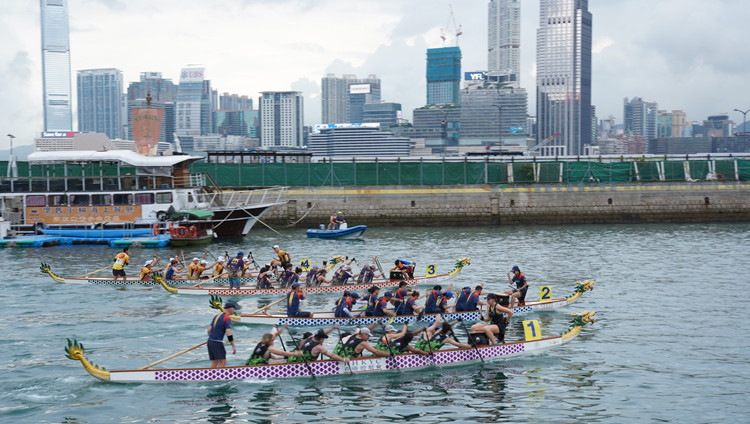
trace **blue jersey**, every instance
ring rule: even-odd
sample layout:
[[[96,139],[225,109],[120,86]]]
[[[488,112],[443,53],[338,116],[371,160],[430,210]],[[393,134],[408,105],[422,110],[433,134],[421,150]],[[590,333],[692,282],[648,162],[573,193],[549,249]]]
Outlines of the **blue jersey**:
[[[464,310],[467,311],[474,311],[478,310],[478,304],[480,296],[480,293],[475,290],[473,290],[468,296]]]
[[[375,307],[375,303],[376,305],[378,299],[377,295],[373,294],[369,294],[363,297],[363,301],[367,301],[367,305],[365,309],[365,313],[367,313],[371,314],[367,316],[371,316],[373,313],[374,315]]]
[[[209,338],[210,341],[223,342],[223,339],[226,332],[226,329],[231,328],[231,318],[227,313],[222,313],[215,316],[212,322],[212,329]]]
[[[425,313],[437,313],[438,311],[437,301],[442,295],[442,291],[433,290],[428,296],[426,301],[425,308]]]
[[[166,280],[172,280],[175,270],[174,271],[174,266],[175,265],[171,264],[167,266],[167,267],[165,276]]]
[[[294,317],[299,315],[300,309],[300,301],[305,299],[303,294],[293,291],[288,294],[287,299],[287,317]]]
[[[376,301],[374,308],[374,312],[373,315],[376,316],[386,316],[386,313],[384,311],[387,307],[388,303],[389,302],[382,297]]]
[[[470,289],[462,289],[462,290],[456,302],[456,311],[466,311],[467,303],[468,299],[470,295],[471,291]]]

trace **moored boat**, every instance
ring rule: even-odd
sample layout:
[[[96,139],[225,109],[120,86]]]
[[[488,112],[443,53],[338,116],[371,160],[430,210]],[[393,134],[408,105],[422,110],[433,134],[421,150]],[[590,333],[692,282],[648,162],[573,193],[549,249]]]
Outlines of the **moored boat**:
[[[388,280],[378,279],[366,284],[351,284],[331,286],[314,286],[305,288],[305,294],[340,293],[347,290],[365,290],[373,286],[382,288],[387,287],[395,287],[399,285],[400,281],[406,281],[407,285],[428,284],[436,284],[451,279],[461,271],[463,267],[470,264],[470,258],[459,258],[456,263],[453,270],[448,273],[429,276],[420,276],[404,280]],[[203,286],[197,287],[174,287],[166,282],[160,273],[154,273],[154,280],[170,293],[177,294],[206,295],[232,296],[251,295],[284,295],[290,292],[288,288],[273,288],[269,289],[249,288],[232,289],[225,287],[211,286],[207,287]]]
[[[358,225],[356,226],[332,230],[324,229],[307,229],[306,232],[307,237],[313,238],[336,239],[359,238],[364,234],[367,229],[367,225]]]
[[[422,322],[433,322],[439,314],[407,315],[398,315],[394,317],[379,317],[363,316],[350,318],[346,317],[335,317],[333,312],[314,312],[310,318],[288,317],[284,314],[237,314],[231,316],[233,322],[245,324],[252,324],[302,326],[331,326],[337,324],[344,326],[366,326],[386,320],[391,324],[396,324]],[[585,291],[593,290],[595,281],[578,281],[574,293],[567,297],[540,301],[527,301],[524,306],[512,308],[514,315],[521,315],[534,312],[557,309],[569,305],[579,299]],[[481,311],[475,311],[446,313],[441,315],[443,320],[450,321],[460,319],[467,321],[476,321],[480,319]],[[213,309],[221,309],[222,301],[219,296],[212,296],[210,304]]]
[[[146,369],[108,371],[91,363],[86,357],[83,345],[74,340],[69,340],[65,349],[68,359],[80,361],[86,371],[94,377],[104,381],[117,382],[216,381],[254,379],[285,378],[355,374],[396,370],[401,371],[419,369],[435,366],[453,366],[497,360],[526,355],[537,354],[562,345],[571,341],[579,334],[583,326],[594,321],[595,312],[585,312],[581,314],[574,314],[568,331],[559,336],[487,346],[477,346],[470,348],[445,349],[433,352],[429,355],[401,354],[384,357],[367,356],[352,359],[347,363],[329,360],[318,360],[309,362],[210,368]]]

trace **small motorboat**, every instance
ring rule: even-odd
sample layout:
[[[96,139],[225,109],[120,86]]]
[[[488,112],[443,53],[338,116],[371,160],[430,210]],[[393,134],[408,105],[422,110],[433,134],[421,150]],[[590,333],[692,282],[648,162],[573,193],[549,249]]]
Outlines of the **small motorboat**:
[[[333,229],[331,230],[325,229],[325,226],[321,224],[321,229],[309,229],[306,231],[307,237],[332,239],[347,238],[355,239],[353,238],[359,238],[364,234],[367,229],[367,225],[360,225],[349,227],[344,223],[342,223],[339,229]]]

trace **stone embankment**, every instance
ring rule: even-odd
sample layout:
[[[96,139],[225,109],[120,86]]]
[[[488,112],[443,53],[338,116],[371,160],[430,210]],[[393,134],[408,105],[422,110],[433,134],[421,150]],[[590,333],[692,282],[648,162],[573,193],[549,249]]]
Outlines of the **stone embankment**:
[[[290,188],[286,194],[287,204],[275,207],[262,216],[263,221],[275,226],[291,226],[299,228],[316,228],[323,223],[327,223],[332,212],[342,211],[350,225],[395,226],[542,224],[712,222],[729,222],[750,221],[750,183],[702,183],[610,184],[580,185],[482,186],[475,185],[455,186],[367,186]]]

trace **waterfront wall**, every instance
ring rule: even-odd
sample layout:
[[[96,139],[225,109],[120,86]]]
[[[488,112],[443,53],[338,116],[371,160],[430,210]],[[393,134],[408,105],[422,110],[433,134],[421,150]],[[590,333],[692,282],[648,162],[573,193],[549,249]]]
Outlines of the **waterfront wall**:
[[[263,221],[271,225],[304,228],[317,228],[319,224],[327,223],[331,212],[343,211],[350,226],[361,224],[377,226],[390,226],[551,224],[616,223],[677,222],[725,222],[750,221],[750,183],[720,183],[702,182],[694,183],[552,185],[536,185],[524,187],[469,185],[441,186],[355,186],[335,188],[327,187],[294,187],[284,195],[288,203],[272,208],[262,217]]]

